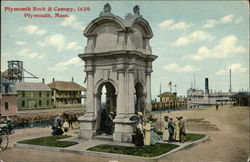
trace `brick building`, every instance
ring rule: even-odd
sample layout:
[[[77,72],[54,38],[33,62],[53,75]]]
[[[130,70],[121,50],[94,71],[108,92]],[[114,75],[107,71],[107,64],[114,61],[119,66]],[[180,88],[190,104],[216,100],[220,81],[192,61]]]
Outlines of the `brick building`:
[[[17,107],[16,100],[17,97],[15,84],[7,79],[2,77],[1,78],[1,85],[0,102],[0,107],[1,105],[0,111],[0,115],[3,116],[12,116],[16,115],[17,111]]]

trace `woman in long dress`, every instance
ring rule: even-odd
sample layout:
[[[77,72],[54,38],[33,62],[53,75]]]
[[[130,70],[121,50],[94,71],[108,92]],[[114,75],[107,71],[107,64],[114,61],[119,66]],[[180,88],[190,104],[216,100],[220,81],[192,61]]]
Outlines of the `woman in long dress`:
[[[169,137],[168,126],[168,118],[170,117],[166,116],[165,115],[164,121],[165,119],[164,123],[163,132],[163,141],[167,141]]]
[[[180,129],[179,125],[180,125],[179,117],[175,117],[178,119],[174,122],[175,127],[174,130],[174,140],[176,141],[180,141]]]

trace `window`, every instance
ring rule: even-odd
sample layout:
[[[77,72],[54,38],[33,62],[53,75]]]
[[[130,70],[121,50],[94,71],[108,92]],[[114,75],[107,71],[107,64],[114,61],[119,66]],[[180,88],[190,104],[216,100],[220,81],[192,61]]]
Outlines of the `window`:
[[[39,106],[43,105],[42,104],[42,101],[40,99],[39,101]]]
[[[25,92],[22,92],[22,97],[25,97]]]
[[[39,93],[39,97],[42,97],[42,93],[40,91]]]
[[[22,107],[25,107],[25,101],[23,99],[22,103]]]
[[[5,102],[5,111],[9,111],[9,103],[7,102]]]
[[[47,97],[49,97],[49,92],[47,92]]]
[[[47,107],[49,104],[49,100],[47,100]]]

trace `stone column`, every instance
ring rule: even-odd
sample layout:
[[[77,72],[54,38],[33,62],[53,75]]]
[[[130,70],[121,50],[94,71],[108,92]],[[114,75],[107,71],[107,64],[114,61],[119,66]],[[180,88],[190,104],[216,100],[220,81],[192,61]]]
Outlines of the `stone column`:
[[[147,92],[146,97],[146,108],[149,112],[150,111],[152,110],[151,97],[151,74],[152,70],[150,68],[146,70],[146,75],[147,79],[146,88]]]
[[[86,101],[86,112],[85,116],[87,116],[94,117],[95,115],[94,116],[94,111],[95,111],[93,106],[94,104],[94,94],[93,96],[94,92],[93,93],[94,89],[93,91],[94,87],[94,78],[93,73],[92,71],[88,71],[87,74],[87,86]]]
[[[86,102],[86,114],[85,112],[84,116],[80,116],[78,119],[80,123],[80,125],[79,138],[83,138],[92,139],[96,132],[95,129],[95,125],[96,119],[95,114],[94,97],[94,72],[91,70],[86,70],[87,74],[87,85]]]
[[[125,93],[125,70],[123,69],[119,69],[118,72],[118,90],[117,105],[117,115],[122,116],[126,115],[126,107],[125,102],[126,98]]]
[[[96,119],[95,130],[96,130],[100,129],[101,115],[101,97],[102,93],[96,93],[98,94],[94,94],[95,106],[95,115]]]
[[[115,119],[114,120],[115,126],[115,130],[113,136],[113,140],[119,142],[132,142],[133,127],[134,123],[134,122],[129,120],[129,112],[131,108],[128,109],[128,105],[131,105],[131,103],[126,103],[126,102],[128,98],[128,94],[125,93],[125,70],[123,69],[118,69],[118,88],[117,107],[117,115]]]
[[[129,89],[128,93],[129,93],[128,95],[129,99],[128,112],[129,116],[131,116],[135,114],[135,97],[134,99],[135,92],[134,77],[134,75],[135,69],[131,68],[128,70],[129,74]]]

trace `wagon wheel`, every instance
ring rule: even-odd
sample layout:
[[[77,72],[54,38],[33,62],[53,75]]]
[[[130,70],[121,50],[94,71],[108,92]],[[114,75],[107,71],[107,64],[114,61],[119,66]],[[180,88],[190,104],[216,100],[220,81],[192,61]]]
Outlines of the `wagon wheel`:
[[[7,148],[8,144],[8,137],[6,133],[1,133],[0,136],[0,146],[1,144],[0,150],[3,151]]]

